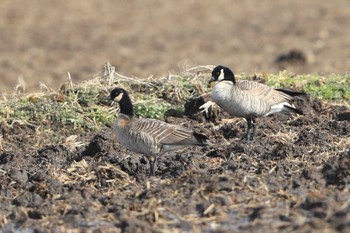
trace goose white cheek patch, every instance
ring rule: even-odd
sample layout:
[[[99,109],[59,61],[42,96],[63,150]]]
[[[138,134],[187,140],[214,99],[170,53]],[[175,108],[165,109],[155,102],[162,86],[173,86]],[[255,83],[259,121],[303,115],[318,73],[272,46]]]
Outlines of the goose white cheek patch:
[[[123,97],[123,93],[121,93],[113,99],[115,100],[113,101],[120,102]]]
[[[224,71],[225,70],[221,69],[220,74],[218,78],[218,81],[222,81],[224,78]]]

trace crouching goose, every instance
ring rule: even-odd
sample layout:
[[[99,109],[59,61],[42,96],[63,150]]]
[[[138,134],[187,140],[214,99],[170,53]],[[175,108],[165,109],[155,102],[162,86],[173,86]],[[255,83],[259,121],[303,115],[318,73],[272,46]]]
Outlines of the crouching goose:
[[[133,106],[127,91],[121,88],[114,88],[106,99],[113,100],[119,103],[120,108],[120,112],[113,127],[113,130],[119,142],[129,150],[138,153],[144,154],[148,160],[150,165],[150,176],[154,175],[154,167],[158,156],[167,152],[180,149],[191,146],[199,146],[203,147],[208,145],[208,138],[204,135],[196,133],[189,129],[179,125],[170,124],[159,120],[144,118],[134,118]]]
[[[212,70],[212,77],[209,82],[210,83],[217,82],[212,91],[212,100],[224,110],[233,116],[246,118],[247,122],[247,129],[246,140],[251,142],[254,138],[256,127],[256,118],[259,117],[268,115],[279,112],[294,112],[298,114],[304,114],[301,110],[296,109],[293,105],[288,102],[296,96],[307,95],[303,92],[300,92],[282,89],[275,89],[261,83],[245,80],[236,81],[234,74],[229,68],[219,65]],[[206,111],[212,103],[208,102],[200,107]]]

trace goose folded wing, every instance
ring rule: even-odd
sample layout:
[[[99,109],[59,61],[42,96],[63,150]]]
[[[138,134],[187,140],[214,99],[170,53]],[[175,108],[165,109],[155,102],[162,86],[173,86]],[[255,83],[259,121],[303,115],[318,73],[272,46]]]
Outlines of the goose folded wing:
[[[184,127],[177,125],[169,124],[161,121],[150,119],[139,119],[134,126],[133,129],[141,134],[149,140],[165,145],[173,145],[175,144],[180,145],[184,145],[188,144],[195,143],[195,139],[194,139],[192,131]]]
[[[245,94],[256,97],[257,98],[266,101],[268,104],[273,105],[285,102],[291,99],[291,98],[292,97],[285,93],[276,90],[266,85],[261,83],[244,80],[236,83],[239,85],[240,90],[242,90]]]

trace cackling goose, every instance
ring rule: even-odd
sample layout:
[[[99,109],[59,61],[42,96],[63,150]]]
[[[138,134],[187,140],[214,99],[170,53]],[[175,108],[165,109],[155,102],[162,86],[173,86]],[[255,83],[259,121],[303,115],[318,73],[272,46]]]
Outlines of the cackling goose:
[[[150,175],[154,175],[154,167],[158,156],[167,152],[180,149],[191,146],[208,146],[208,138],[204,135],[196,133],[189,129],[179,125],[170,124],[159,120],[144,118],[134,118],[133,106],[127,91],[121,88],[114,88],[111,92],[107,99],[113,100],[119,103],[120,108],[120,112],[115,123],[114,122],[113,130],[119,142],[129,150],[138,153],[144,154],[149,161],[150,167]]]
[[[208,83],[218,82],[212,89],[212,98],[216,104],[233,116],[246,118],[247,122],[247,129],[246,140],[249,141],[253,140],[255,135],[256,125],[255,127],[257,117],[265,116],[282,111],[287,112],[294,112],[298,114],[303,114],[302,111],[295,108],[289,102],[294,96],[307,95],[303,92],[300,92],[282,89],[275,89],[263,84],[254,81],[242,80],[236,81],[234,74],[229,68],[219,65],[212,70],[212,77]],[[212,104],[208,103],[201,106],[201,108],[206,110]]]

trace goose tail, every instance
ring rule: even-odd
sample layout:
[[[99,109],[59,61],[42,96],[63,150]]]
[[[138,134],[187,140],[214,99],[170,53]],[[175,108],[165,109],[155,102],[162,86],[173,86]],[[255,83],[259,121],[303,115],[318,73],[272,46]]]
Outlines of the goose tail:
[[[304,115],[303,111],[300,110],[295,108],[292,106],[284,105],[284,109],[285,108],[289,110],[287,111],[294,112],[300,115]]]
[[[276,90],[284,93],[294,97],[295,96],[308,95],[304,92],[302,92],[291,90],[283,89],[277,88],[279,89],[274,89]]]
[[[271,106],[271,108],[269,112],[264,115],[264,116],[268,116],[275,113],[280,112],[292,112],[296,113],[300,115],[304,115],[304,113],[300,110],[295,108],[294,105],[291,104],[287,102],[284,102],[279,104]]]
[[[202,134],[197,133],[193,133],[193,136],[196,142],[195,145],[200,146],[206,146],[210,145],[210,142],[208,137]]]

